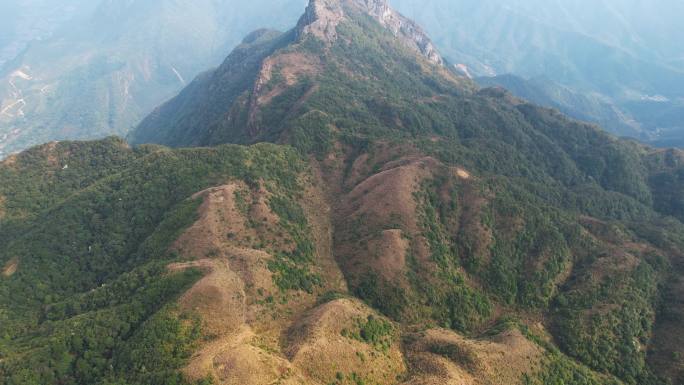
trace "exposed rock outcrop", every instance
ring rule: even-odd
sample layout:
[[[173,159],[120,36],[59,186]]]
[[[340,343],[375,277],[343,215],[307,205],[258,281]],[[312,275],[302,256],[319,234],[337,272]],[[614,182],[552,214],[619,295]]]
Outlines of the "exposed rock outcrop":
[[[443,65],[444,61],[423,29],[414,22],[408,19],[391,8],[387,0],[310,0],[305,13],[300,20],[297,29],[299,35],[312,34],[319,38],[328,42],[333,42],[337,37],[336,26],[348,16],[350,11],[362,12],[370,16],[391,32],[405,44],[417,51],[431,62],[436,64]]]

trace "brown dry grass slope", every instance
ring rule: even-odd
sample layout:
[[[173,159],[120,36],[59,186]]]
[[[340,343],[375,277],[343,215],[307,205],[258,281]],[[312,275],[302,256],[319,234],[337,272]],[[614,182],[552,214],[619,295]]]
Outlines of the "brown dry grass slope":
[[[478,177],[460,167],[448,167],[411,149],[386,146],[371,154],[359,154],[349,159],[331,157],[321,163],[312,160],[310,172],[300,178],[301,190],[297,202],[302,207],[315,248],[311,271],[321,277],[322,284],[310,292],[293,290],[283,291],[275,282],[269,264],[280,253],[294,252],[296,246],[269,202],[277,196],[277,187],[236,181],[195,194],[202,199],[198,219],[172,246],[186,260],[169,266],[172,271],[197,267],[206,274],[179,299],[180,310],[197,313],[202,319],[204,338],[183,373],[192,381],[212,377],[217,385],[286,384],[356,385],[361,383],[383,385],[397,384],[416,385],[447,384],[499,385],[522,384],[524,374],[533,375],[542,370],[546,352],[515,328],[490,336],[467,336],[432,326],[428,312],[419,319],[405,319],[406,324],[394,323],[347,293],[359,276],[369,271],[408,291],[415,289],[409,278],[413,262],[421,265],[420,278],[438,286],[437,263],[433,260],[421,216],[421,193],[429,183],[440,200],[457,199],[459,210],[450,223],[445,224],[453,235],[465,231],[475,235],[474,250],[486,254],[492,238],[491,230],[481,224],[481,213],[490,198],[478,188]],[[633,259],[655,251],[638,243],[626,251],[609,253],[588,270],[598,275],[634,269]],[[587,232],[602,242],[626,243],[618,236],[593,221]],[[541,316],[533,313],[522,322],[546,335]],[[372,321],[387,333],[379,345],[367,327]],[[466,286],[476,287],[481,284],[463,272]],[[492,325],[493,318],[482,323],[481,331]],[[458,187],[458,195],[447,189],[445,185]],[[588,282],[601,277],[588,275]]]
[[[460,385],[500,385],[519,384],[524,373],[532,373],[540,367],[543,357],[543,350],[538,346],[524,337],[517,329],[506,331],[488,339],[469,339],[451,331],[442,329],[434,329],[410,335],[409,349],[408,358],[414,375],[404,384],[417,385],[447,384]]]
[[[221,384],[246,383],[270,383],[292,372],[280,354],[280,334],[288,327],[290,309],[306,309],[316,301],[311,294],[297,293],[288,299],[287,307],[270,299],[280,295],[267,264],[273,256],[256,245],[267,239],[274,244],[281,244],[286,248],[289,244],[278,236],[278,220],[267,205],[268,193],[263,187],[252,190],[242,183],[232,183],[205,191],[199,194],[205,200],[200,207],[200,219],[180,237],[174,247],[191,262],[170,267],[176,269],[186,267],[202,267],[207,271],[206,275],[189,290],[179,301],[183,309],[195,311],[203,319],[203,330],[209,342],[200,348],[191,361],[185,373],[191,378],[196,379],[212,376]],[[248,208],[240,207],[235,198],[241,194]],[[240,359],[251,356],[255,359]]]

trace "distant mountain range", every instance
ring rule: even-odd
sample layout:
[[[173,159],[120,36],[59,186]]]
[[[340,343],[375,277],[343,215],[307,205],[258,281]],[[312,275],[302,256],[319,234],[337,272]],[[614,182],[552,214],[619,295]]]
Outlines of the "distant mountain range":
[[[0,69],[8,61],[15,58],[33,41],[51,38],[52,34],[64,27],[67,22],[72,22],[80,16],[92,11],[97,2],[80,0],[25,0],[21,1],[13,0],[0,2]]]
[[[13,0],[0,3],[0,63],[5,63],[0,75],[0,157],[48,140],[96,138],[112,134],[124,135],[156,106],[177,93],[190,78],[214,66],[249,32],[261,26],[284,30],[305,6],[305,0],[209,1],[95,1]],[[661,146],[684,146],[684,44],[674,37],[684,35],[679,18],[684,12],[682,3],[674,0],[657,0],[647,3],[635,0],[599,0],[587,5],[587,0],[557,1],[517,0],[501,5],[500,1],[450,0],[395,0],[393,5],[404,14],[419,21],[433,37],[444,57],[465,75],[480,78],[512,75],[529,82],[523,88],[502,78],[482,81],[482,85],[507,85],[516,96],[531,97],[530,88],[536,88],[534,102],[558,108],[576,118],[589,120],[620,136],[627,136]]]
[[[224,0],[179,1],[163,0],[120,1],[102,0],[98,2],[70,0],[66,3],[45,0],[26,3],[3,2],[2,18],[9,22],[0,28],[9,30],[8,40],[2,44],[6,62],[0,72],[0,157],[36,144],[51,140],[98,138],[114,134],[123,135],[158,104],[177,93],[187,82],[201,72],[217,64],[244,35],[263,25],[283,28],[293,23],[305,5],[302,1],[282,1],[278,3],[262,0],[243,2]]]
[[[568,91],[610,104],[622,118],[607,125],[604,113],[592,120],[619,135],[626,135],[661,145],[684,145],[684,67],[680,64],[684,51],[684,43],[673,36],[684,36],[684,25],[679,21],[684,13],[684,3],[674,0],[658,0],[651,2],[633,0],[565,1],[515,0],[504,3],[491,0],[426,0],[418,4],[410,0],[394,0],[395,6],[425,26],[444,55],[455,64],[459,64],[475,77],[513,74],[524,79],[532,79],[540,87],[540,79],[549,79],[548,89],[560,85]],[[551,106],[568,103],[552,99],[543,104]],[[587,105],[585,100],[570,109],[581,110]]]
[[[583,93],[543,77],[525,79],[511,74],[491,77],[480,77],[475,79],[482,87],[502,87],[510,91],[517,96],[537,104],[554,108],[574,118],[584,121],[593,122],[607,130],[621,136],[638,137],[642,134],[641,126],[632,118],[626,114],[607,97],[594,93]]]

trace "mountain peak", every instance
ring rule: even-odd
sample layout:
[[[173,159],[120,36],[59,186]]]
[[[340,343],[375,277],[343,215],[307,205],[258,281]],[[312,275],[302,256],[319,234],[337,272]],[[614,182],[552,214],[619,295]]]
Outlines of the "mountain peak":
[[[391,8],[387,0],[310,0],[305,12],[299,21],[297,28],[299,36],[312,35],[327,42],[331,42],[337,39],[337,33],[336,29],[340,22],[346,19],[353,18],[353,14],[364,14],[371,17],[392,33],[409,47],[414,49],[431,62],[436,64],[443,65],[444,61],[427,35],[421,27],[411,20],[400,14]]]

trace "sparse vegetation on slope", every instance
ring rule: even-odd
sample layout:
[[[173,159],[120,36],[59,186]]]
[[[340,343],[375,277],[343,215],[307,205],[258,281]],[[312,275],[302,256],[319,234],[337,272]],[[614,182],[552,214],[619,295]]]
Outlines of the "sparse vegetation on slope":
[[[249,148],[228,146],[211,149],[172,151],[159,149],[115,169],[115,173],[100,178],[60,200],[50,197],[54,202],[49,210],[37,213],[18,225],[33,230],[15,238],[0,251],[0,261],[18,260],[22,262],[13,276],[0,278],[1,318],[4,334],[0,347],[4,358],[0,365],[5,383],[94,383],[124,379],[130,383],[165,384],[182,382],[176,371],[188,357],[198,333],[192,325],[192,313],[178,313],[169,304],[200,276],[194,270],[168,275],[164,266],[178,257],[166,251],[183,229],[195,221],[199,201],[189,199],[196,191],[232,179],[271,184],[287,196],[295,196],[297,177],[304,167],[294,151],[269,145]],[[72,146],[75,159],[91,156],[90,145],[81,149]],[[155,351],[156,360],[143,367],[138,358]],[[106,140],[99,145],[117,150],[121,143]],[[41,183],[41,179],[28,178],[24,184]],[[14,225],[7,225],[1,231],[13,232]],[[17,192],[32,191],[18,187]],[[20,203],[23,195],[16,194]]]

